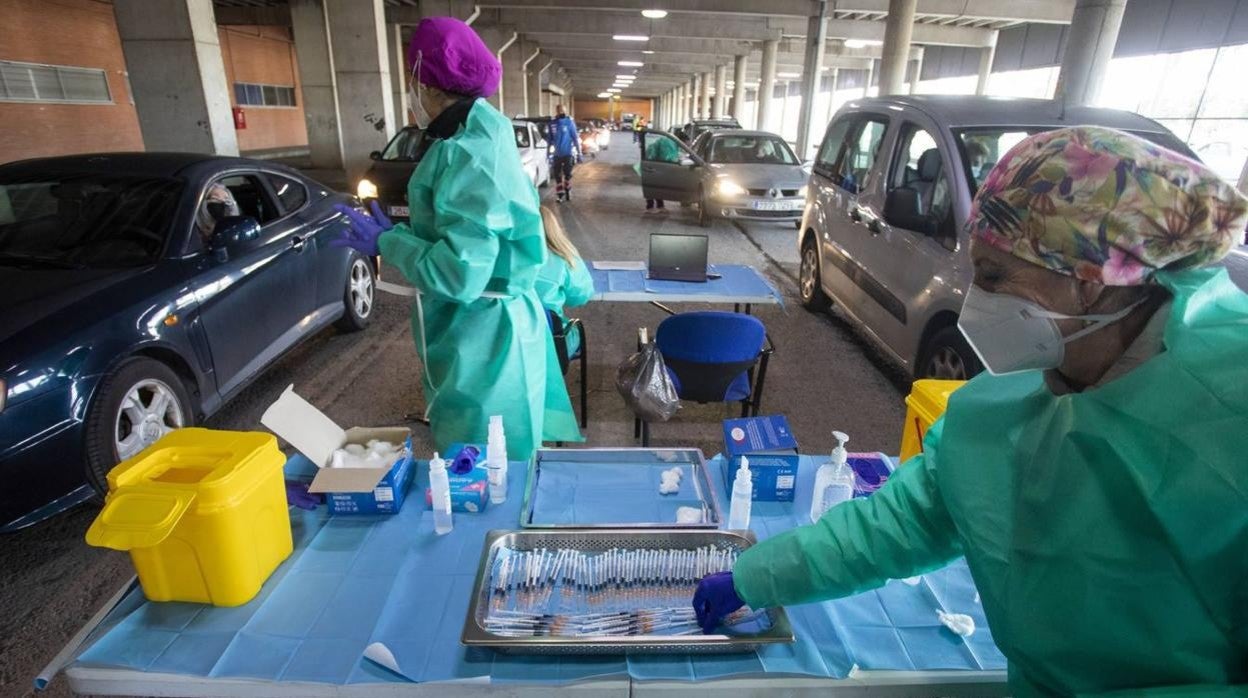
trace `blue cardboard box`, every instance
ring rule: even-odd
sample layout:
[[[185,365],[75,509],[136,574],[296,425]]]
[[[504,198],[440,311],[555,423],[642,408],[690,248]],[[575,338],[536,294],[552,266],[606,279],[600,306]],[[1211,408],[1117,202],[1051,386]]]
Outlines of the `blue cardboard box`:
[[[326,492],[326,500],[330,511],[335,514],[394,514],[400,510],[406,498],[408,490],[417,470],[417,466],[412,454],[410,438],[405,440],[406,452],[369,492]]]
[[[451,496],[452,512],[477,513],[484,511],[489,504],[488,487],[488,472],[485,466],[485,445],[470,444],[477,448],[479,453],[472,470],[467,473],[459,474],[447,470]],[[448,452],[453,455],[446,458],[449,469],[453,460],[466,445],[457,443],[451,445]],[[426,486],[425,493],[426,506],[432,507],[432,490]]]
[[[799,459],[798,444],[787,423],[787,419],[780,415],[725,420],[723,424],[725,451],[729,463],[724,473],[725,486],[730,495],[734,477],[742,455],[748,456],[753,484],[752,501],[774,501],[789,502],[794,500]]]

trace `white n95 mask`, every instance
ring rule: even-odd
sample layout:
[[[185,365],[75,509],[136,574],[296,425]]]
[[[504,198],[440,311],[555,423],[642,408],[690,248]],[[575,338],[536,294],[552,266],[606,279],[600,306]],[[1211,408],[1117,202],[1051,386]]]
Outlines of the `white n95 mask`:
[[[1065,345],[1121,319],[1142,303],[1143,299],[1116,313],[1074,316],[1050,311],[1034,303],[1010,294],[992,293],[972,285],[967,293],[957,326],[988,371],[995,375],[1025,371],[1057,368],[1063,362]],[[1056,321],[1064,319],[1078,320],[1093,323],[1067,336],[1063,336]]]

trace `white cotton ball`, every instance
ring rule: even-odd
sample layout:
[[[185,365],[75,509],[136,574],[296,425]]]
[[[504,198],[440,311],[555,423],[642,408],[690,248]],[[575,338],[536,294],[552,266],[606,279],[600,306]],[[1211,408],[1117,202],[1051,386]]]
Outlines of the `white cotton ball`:
[[[353,455],[363,455],[367,450],[364,445],[356,444],[347,444],[343,450]]]
[[[703,513],[701,509],[693,507],[678,507],[676,514],[676,519],[677,523],[704,523]]]
[[[676,466],[664,472],[664,474],[671,473],[678,481],[683,478],[683,470],[680,466]]]
[[[677,493],[679,490],[679,484],[674,479],[666,477],[662,479],[659,489],[659,493],[664,495]]]
[[[967,637],[971,635],[975,632],[975,622],[973,618],[968,615],[955,613],[947,613],[941,610],[937,610],[939,621],[953,632],[963,637]]]

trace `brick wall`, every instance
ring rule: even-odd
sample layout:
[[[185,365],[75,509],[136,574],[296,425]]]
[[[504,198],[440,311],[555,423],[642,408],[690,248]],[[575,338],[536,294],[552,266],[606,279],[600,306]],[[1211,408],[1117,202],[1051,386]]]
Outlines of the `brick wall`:
[[[596,118],[607,119],[609,112],[608,102],[604,99],[582,100],[578,98],[575,102],[575,112],[578,119]],[[625,100],[618,101],[614,110],[615,118],[618,121],[623,113],[641,114],[648,122],[651,118],[649,100]]]
[[[80,104],[28,103],[0,101],[0,163],[28,158],[87,152],[143,150],[142,138],[125,73],[126,67],[111,3],[88,0],[0,0],[0,59],[67,66],[102,69],[107,72],[113,104]]]
[[[295,86],[295,107],[243,106],[247,127],[237,132],[239,149],[244,152],[277,148],[306,146],[308,142],[294,45],[289,29],[281,27],[255,26],[221,26],[219,30],[222,58],[231,92],[231,104],[236,106],[232,87],[236,81],[246,83]]]

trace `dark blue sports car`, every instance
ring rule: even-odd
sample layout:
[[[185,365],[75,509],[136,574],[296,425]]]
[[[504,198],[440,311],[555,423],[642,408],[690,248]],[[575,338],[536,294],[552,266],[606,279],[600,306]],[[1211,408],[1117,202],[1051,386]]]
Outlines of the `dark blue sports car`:
[[[345,224],[332,205],[353,201],[283,166],[244,159],[201,155],[148,153],[93,155],[31,160],[0,166],[0,477],[0,531],[20,528],[106,488],[106,472],[173,429],[205,419],[290,348],[333,322],[346,331],[362,330],[369,322],[374,302],[374,263],[348,248],[330,246]]]

